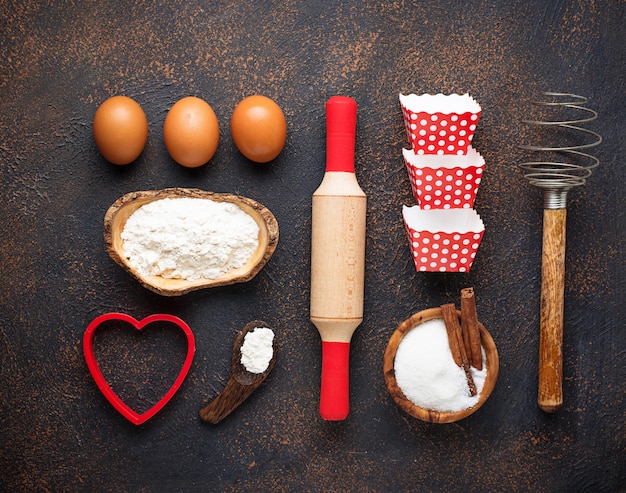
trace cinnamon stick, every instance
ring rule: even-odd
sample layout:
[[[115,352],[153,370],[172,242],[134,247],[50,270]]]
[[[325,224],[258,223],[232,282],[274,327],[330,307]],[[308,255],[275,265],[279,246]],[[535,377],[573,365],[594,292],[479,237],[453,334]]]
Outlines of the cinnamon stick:
[[[482,370],[483,365],[482,356],[480,330],[478,325],[478,321],[474,291],[472,287],[461,290],[461,323],[463,330],[463,337],[467,354],[471,365],[478,370]]]
[[[462,337],[467,356],[471,365],[473,360],[472,354],[472,350],[470,338],[470,334],[469,330],[467,330],[465,322],[463,320],[463,295],[461,295],[461,310],[462,314],[461,319],[461,325]]]
[[[470,367],[462,337],[460,327],[458,315],[454,304],[444,304],[441,308],[448,338],[450,349],[455,363],[463,369],[465,373],[471,397],[477,395],[477,390],[471,374]]]

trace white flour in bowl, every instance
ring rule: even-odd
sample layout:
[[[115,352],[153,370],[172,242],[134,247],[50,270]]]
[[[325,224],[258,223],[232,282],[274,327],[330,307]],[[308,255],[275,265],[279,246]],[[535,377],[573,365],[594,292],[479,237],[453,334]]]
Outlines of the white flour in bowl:
[[[166,278],[192,280],[203,279],[216,279],[234,269],[241,267],[252,257],[258,246],[259,227],[253,218],[234,203],[213,201],[208,199],[182,197],[160,199],[141,206],[129,217],[121,234],[124,252],[132,267],[144,276],[160,276]]]

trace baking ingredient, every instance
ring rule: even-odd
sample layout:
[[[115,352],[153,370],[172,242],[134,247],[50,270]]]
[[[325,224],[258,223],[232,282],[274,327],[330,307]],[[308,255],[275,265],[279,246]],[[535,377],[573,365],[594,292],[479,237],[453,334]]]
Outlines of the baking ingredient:
[[[482,361],[480,333],[475,297],[473,287],[461,289],[461,323],[463,327],[463,335],[465,347],[468,351],[467,355],[470,360],[471,365],[480,370],[482,369]]]
[[[217,149],[219,141],[219,125],[215,113],[209,104],[197,97],[191,96],[182,99],[175,103],[169,111],[164,122],[163,133],[165,145],[170,156],[179,164],[185,167],[194,168],[204,165],[213,157]]]
[[[465,348],[457,311],[453,303],[448,303],[440,306],[448,338],[449,347],[454,361],[456,365],[462,367],[465,373],[471,397],[477,395],[476,389],[470,369],[470,365]]]
[[[264,96],[254,95],[246,98],[239,103],[234,110],[231,119],[231,133],[235,145],[244,156],[254,162],[265,163],[275,159],[280,153],[285,145],[287,128],[285,117],[280,107],[272,100]]]
[[[244,336],[244,342],[241,348],[241,362],[248,372],[257,374],[262,373],[268,368],[273,355],[273,344],[274,334],[271,329],[264,327],[256,327]]]
[[[146,116],[140,105],[131,98],[124,96],[114,96],[103,102],[96,111],[93,121],[93,135],[99,151],[106,160],[117,165],[127,165],[138,158],[146,144],[148,135],[148,124]]]
[[[470,408],[477,404],[486,379],[487,369],[484,363],[481,371],[471,366],[470,370],[478,395],[470,396],[467,379],[464,370],[456,364],[451,353],[445,325],[443,319],[432,319],[416,326],[404,336],[397,349],[394,364],[395,377],[399,387],[407,398],[421,408],[441,412],[455,412]],[[483,350],[483,361],[485,356]]]
[[[241,267],[252,257],[258,246],[259,227],[253,218],[234,203],[187,197],[161,199],[143,205],[130,215],[121,234],[124,253],[132,267],[144,276],[157,276],[191,281],[201,279],[216,279],[234,269]]]

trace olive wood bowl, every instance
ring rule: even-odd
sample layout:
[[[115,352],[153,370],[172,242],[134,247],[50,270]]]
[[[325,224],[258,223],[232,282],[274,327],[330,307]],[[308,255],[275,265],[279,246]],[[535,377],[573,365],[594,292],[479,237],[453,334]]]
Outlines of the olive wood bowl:
[[[121,197],[110,206],[104,217],[104,238],[106,250],[112,259],[139,281],[141,285],[154,292],[166,296],[180,296],[195,290],[246,282],[254,278],[271,257],[277,246],[279,235],[278,223],[273,214],[263,205],[249,198],[226,193],[216,193],[190,188],[167,188],[169,189],[131,192]],[[144,204],[161,199],[180,197],[208,199],[218,202],[231,202],[237,204],[241,209],[252,217],[259,226],[259,246],[246,264],[239,268],[234,269],[215,279],[201,279],[190,281],[182,279],[171,279],[159,276],[143,276],[132,267],[125,255],[121,235],[126,222],[132,213]]]
[[[487,401],[493,390],[497,380],[499,368],[499,360],[496,346],[490,334],[480,322],[479,324],[481,343],[486,355],[486,368],[487,372],[485,382],[477,402],[473,407],[455,412],[443,412],[425,409],[416,405],[406,397],[398,385],[395,376],[394,366],[396,353],[399,345],[405,335],[418,325],[433,319],[443,319],[441,308],[430,308],[414,314],[399,324],[389,341],[384,356],[384,377],[386,385],[391,396],[397,405],[408,414],[423,421],[434,423],[452,423],[467,417],[475,412]],[[460,320],[461,311],[456,310]]]

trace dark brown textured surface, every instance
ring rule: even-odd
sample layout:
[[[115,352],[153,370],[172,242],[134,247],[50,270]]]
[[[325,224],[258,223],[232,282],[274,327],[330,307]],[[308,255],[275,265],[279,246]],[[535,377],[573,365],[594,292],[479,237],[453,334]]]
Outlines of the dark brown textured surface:
[[[99,2],[41,2],[26,0],[0,3],[0,447],[0,491],[470,491],[615,492],[626,485],[624,281],[624,142],[626,14],[624,1],[484,1],[218,2]],[[145,290],[107,256],[102,239],[102,217],[109,206],[125,192],[178,186],[245,195],[266,205],[279,221],[281,238],[273,258],[251,282],[169,299]],[[324,170],[324,102],[334,94],[350,95],[359,103],[356,155],[358,180],[368,197],[368,231],[364,322],[354,334],[351,357],[351,412],[345,423],[324,423],[318,416],[320,345],[318,333],[308,320],[310,201]],[[415,274],[404,235],[399,207],[413,202],[400,151],[406,142],[397,94],[411,92],[471,92],[484,109],[474,143],[488,163],[475,206],[486,224],[486,234],[470,274]],[[564,406],[555,416],[542,413],[536,403],[542,200],[512,166],[527,157],[515,146],[530,137],[519,122],[541,89],[573,92],[590,97],[601,118],[592,125],[606,140],[595,152],[602,162],[585,187],[571,191],[568,207],[564,352]],[[492,334],[500,356],[500,376],[494,393],[479,412],[453,425],[429,425],[406,416],[388,396],[381,371],[385,345],[398,323],[419,310],[458,300],[461,287],[474,286],[480,319]],[[114,309],[138,318],[161,311],[179,316],[193,328],[198,350],[187,380],[163,412],[137,428],[114,411],[94,385],[82,357],[81,337],[90,320]],[[238,328],[259,317],[275,329],[281,354],[269,380],[231,416],[215,427],[201,422],[196,415],[211,393],[217,394],[228,377],[231,341]],[[196,171],[179,167],[166,154],[161,131],[167,109],[187,94],[202,97],[213,106],[221,126],[221,142],[212,162]],[[116,93],[134,97],[143,107],[151,127],[147,147],[136,163],[119,169],[98,155],[91,133],[91,120],[99,103]],[[258,92],[279,102],[289,123],[285,151],[270,165],[255,165],[238,154],[228,131],[229,116],[239,100]]]

